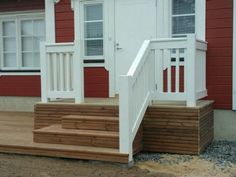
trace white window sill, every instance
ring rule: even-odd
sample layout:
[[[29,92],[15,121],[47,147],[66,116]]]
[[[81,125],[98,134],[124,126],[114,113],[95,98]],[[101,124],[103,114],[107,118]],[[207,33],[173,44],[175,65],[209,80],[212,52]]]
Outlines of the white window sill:
[[[40,72],[0,72],[0,76],[39,76],[40,74]]]

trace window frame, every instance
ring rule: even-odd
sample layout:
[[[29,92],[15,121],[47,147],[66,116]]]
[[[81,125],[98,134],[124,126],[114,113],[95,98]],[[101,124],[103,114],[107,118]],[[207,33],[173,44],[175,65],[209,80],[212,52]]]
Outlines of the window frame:
[[[174,15],[173,12],[173,0],[171,0],[170,3],[170,9],[171,7],[170,14],[171,12],[170,17],[170,24],[171,30],[170,28],[171,37],[175,38],[178,37],[184,37],[189,34],[196,34],[197,32],[197,28],[196,24],[197,25],[196,21],[197,17],[197,5],[196,1],[198,0],[195,0],[195,13],[193,13],[180,14]],[[195,31],[194,33],[189,33],[177,34],[173,34],[173,18],[176,17],[188,17],[190,16],[194,16],[195,21],[194,25]]]
[[[90,61],[94,61],[98,60],[100,61],[105,59],[105,41],[106,37],[105,30],[105,19],[106,19],[105,15],[105,11],[104,4],[105,4],[103,0],[92,0],[90,1],[83,1],[81,2],[80,13],[81,18],[80,22],[81,30],[82,48],[82,55],[84,60]],[[99,55],[87,56],[85,54],[85,21],[85,5],[90,5],[97,4],[102,4],[102,8],[103,18],[102,20],[94,20],[94,22],[97,21],[102,21],[103,25],[103,38],[98,38],[98,40],[103,40],[103,55]]]
[[[45,15],[44,11],[21,11],[23,12],[4,13],[0,13],[0,62],[0,67],[1,75],[5,75],[5,73],[13,74],[14,73],[27,73],[27,75],[30,75],[30,73],[40,72],[40,66],[38,67],[23,67],[22,62],[22,51],[23,53],[22,47],[22,43],[21,26],[21,22],[25,20],[33,20],[31,21],[38,20],[43,20],[45,25],[45,16]],[[16,67],[4,67],[4,62],[3,43],[3,30],[2,32],[3,26],[3,22],[14,21],[16,26]],[[46,30],[44,25],[44,40],[46,36]],[[32,52],[33,54],[33,49]]]

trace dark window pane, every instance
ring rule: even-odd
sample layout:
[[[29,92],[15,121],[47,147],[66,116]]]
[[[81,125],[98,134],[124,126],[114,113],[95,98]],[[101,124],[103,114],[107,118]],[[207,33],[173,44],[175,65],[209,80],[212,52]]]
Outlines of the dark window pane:
[[[103,38],[103,23],[101,22],[92,22],[90,23],[86,23],[85,26],[85,38]]]
[[[89,5],[85,5],[85,19],[86,21],[101,20],[103,19],[103,8],[102,4],[87,4]]]
[[[185,14],[195,13],[195,0],[173,0],[172,3],[172,9],[173,15],[184,14]]]
[[[88,56],[92,56],[103,55],[103,40],[88,40],[86,41],[85,42],[85,55]]]
[[[173,17],[173,23],[172,30],[172,34],[184,34],[195,33],[195,16],[183,16],[179,17]]]

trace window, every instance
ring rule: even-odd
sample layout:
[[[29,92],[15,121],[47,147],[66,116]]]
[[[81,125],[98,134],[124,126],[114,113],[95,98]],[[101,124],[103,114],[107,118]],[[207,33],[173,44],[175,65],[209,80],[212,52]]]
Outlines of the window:
[[[182,37],[187,35],[185,34],[195,33],[195,0],[172,0],[172,36],[175,37]]]
[[[84,53],[85,57],[98,56],[103,56],[103,40],[104,33],[103,20],[103,5],[104,4],[100,3],[93,4],[85,4],[84,7]]]
[[[40,70],[40,54],[39,47],[40,41],[43,41],[45,37],[44,20],[42,16],[29,14],[27,15],[22,15],[6,16],[6,18],[0,19],[0,40],[2,48],[0,49],[1,57],[1,70],[20,70],[18,71],[27,70]]]

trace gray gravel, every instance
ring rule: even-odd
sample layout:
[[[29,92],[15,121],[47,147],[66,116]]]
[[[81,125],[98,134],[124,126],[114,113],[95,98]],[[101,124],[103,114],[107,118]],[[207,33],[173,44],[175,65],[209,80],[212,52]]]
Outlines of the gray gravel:
[[[200,155],[200,158],[205,159],[209,161],[214,162],[218,165],[223,166],[229,166],[232,164],[236,164],[236,142],[222,141],[214,141],[206,150],[205,152]]]
[[[233,164],[236,164],[236,142],[222,141],[214,141],[206,150],[206,151],[202,153],[199,157],[199,158],[204,159],[208,161],[210,161],[221,167],[230,166]],[[141,153],[135,156],[135,162],[152,161],[153,161],[164,164],[177,164],[185,162],[187,162],[193,159],[193,156],[185,155],[175,155],[171,154],[155,153]],[[175,156],[174,161],[172,157],[170,160],[165,157],[168,155],[171,156]]]

